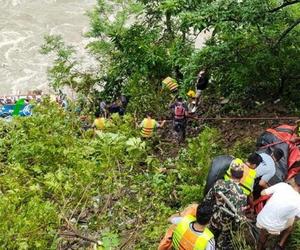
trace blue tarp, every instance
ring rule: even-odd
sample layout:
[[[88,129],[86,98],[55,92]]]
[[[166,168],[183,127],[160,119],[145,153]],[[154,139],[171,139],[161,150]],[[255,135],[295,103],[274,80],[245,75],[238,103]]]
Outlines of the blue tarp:
[[[0,107],[0,117],[6,118],[4,117],[12,116],[13,113],[15,109],[15,105],[8,104]],[[31,109],[32,109],[32,105],[28,104],[29,105],[25,105],[21,106],[19,113],[19,116],[30,116],[32,114]]]

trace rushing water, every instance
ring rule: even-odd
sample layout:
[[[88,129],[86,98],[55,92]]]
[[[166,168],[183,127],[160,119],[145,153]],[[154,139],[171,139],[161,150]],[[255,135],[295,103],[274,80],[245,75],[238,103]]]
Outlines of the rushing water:
[[[39,50],[45,34],[61,34],[66,42],[75,46],[83,51],[84,43],[82,36],[88,29],[88,18],[84,13],[92,8],[97,0],[0,0],[0,94],[15,94],[19,93],[24,94],[29,90],[37,88],[45,89],[47,86],[47,68],[51,63],[51,58],[39,54]]]

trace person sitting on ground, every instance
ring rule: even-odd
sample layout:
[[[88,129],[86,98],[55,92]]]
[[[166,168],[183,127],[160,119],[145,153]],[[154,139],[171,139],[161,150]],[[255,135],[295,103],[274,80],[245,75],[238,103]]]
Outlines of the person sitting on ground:
[[[188,114],[188,110],[187,106],[184,102],[182,97],[177,97],[177,98],[176,102],[171,105],[170,106],[170,107],[173,111],[173,127],[176,132],[179,132],[181,129],[182,131],[182,140],[185,140],[186,134],[186,126]]]
[[[107,108],[110,114],[118,113],[120,116],[124,115],[125,111],[122,106],[122,103],[120,99],[118,99],[110,105],[108,105],[108,108]]]
[[[160,243],[158,250],[169,250],[173,249],[177,250],[181,249],[188,250],[215,250],[215,242],[213,234],[207,226],[209,222],[212,215],[212,210],[210,205],[204,203],[199,205],[195,204],[191,205],[181,213],[170,218],[172,224],[167,231],[163,239]]]
[[[141,129],[141,136],[144,138],[149,138],[153,137],[154,133],[157,128],[161,128],[164,126],[165,122],[165,120],[160,123],[156,121],[157,120],[150,118],[152,117],[152,113],[150,112],[148,112],[147,117],[142,121],[140,125]]]
[[[208,74],[206,70],[201,70],[198,75],[197,80],[195,87],[196,91],[196,106],[198,106],[201,94],[203,90],[207,88],[209,82],[209,78]]]
[[[268,183],[272,177],[276,174],[276,166],[275,164],[280,161],[280,159],[284,156],[284,152],[281,149],[275,148],[272,153],[273,154],[269,155],[265,153],[261,153],[257,154],[261,157],[261,162],[259,165],[256,169],[256,178],[260,178],[259,185],[262,188],[266,188],[270,185]]]
[[[260,212],[257,217],[257,226],[260,230],[259,240],[257,250],[261,250],[265,249],[265,244],[267,240],[269,234],[274,235],[281,235],[280,240],[275,250],[283,249],[286,241],[292,230],[293,225],[296,217],[300,218],[300,173],[294,177],[294,181],[289,184],[282,182],[277,184],[262,191],[261,195],[272,195],[264,207]]]
[[[98,110],[95,114],[95,118],[96,117],[92,125],[92,128],[97,129],[95,130],[101,131],[105,129],[106,127],[106,122],[107,122],[105,118],[100,116],[102,115],[101,114]]]

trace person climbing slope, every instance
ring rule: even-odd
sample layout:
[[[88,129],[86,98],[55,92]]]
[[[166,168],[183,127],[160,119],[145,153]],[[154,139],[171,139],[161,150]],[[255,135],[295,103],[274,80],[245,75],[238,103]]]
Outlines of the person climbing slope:
[[[169,106],[172,110],[173,114],[173,127],[176,132],[181,134],[180,142],[185,140],[186,134],[186,129],[188,113],[188,109],[186,104],[184,102],[182,97],[177,97],[176,102]]]
[[[152,114],[150,111],[147,115],[147,117],[142,121],[140,125],[141,131],[141,136],[144,138],[149,138],[153,137],[154,133],[155,132],[157,128],[162,128],[164,125],[166,121],[165,120],[160,123],[156,121],[157,120],[151,118]]]

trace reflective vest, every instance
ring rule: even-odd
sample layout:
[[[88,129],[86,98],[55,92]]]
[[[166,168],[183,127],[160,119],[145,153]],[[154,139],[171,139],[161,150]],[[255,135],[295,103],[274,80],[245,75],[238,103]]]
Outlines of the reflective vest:
[[[248,167],[249,166],[244,166],[243,172],[244,171],[242,179],[241,179],[239,184],[242,189],[244,194],[248,196],[253,190],[254,183],[256,176],[256,172],[255,170]],[[224,178],[226,181],[230,179],[231,179],[230,167],[225,174]]]
[[[162,81],[165,86],[171,91],[173,91],[177,90],[178,86],[178,85],[175,79],[171,78],[172,77],[168,77],[166,78]]]
[[[142,127],[141,134],[142,137],[147,138],[152,137],[154,130],[156,127],[157,122],[153,119],[151,119],[145,118],[142,123]]]
[[[175,250],[205,250],[209,241],[210,240],[214,237],[213,233],[207,228],[205,228],[204,232],[200,235],[198,235],[190,229],[190,225],[191,223],[196,221],[195,217],[191,215],[188,215],[184,217],[183,218],[174,230],[172,238],[172,245]]]
[[[106,124],[105,118],[102,117],[100,118],[95,119],[94,124],[96,128],[96,129],[101,130],[105,129],[105,122]]]

